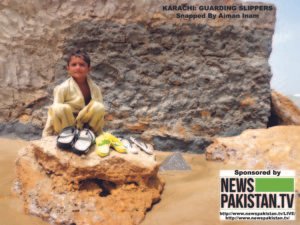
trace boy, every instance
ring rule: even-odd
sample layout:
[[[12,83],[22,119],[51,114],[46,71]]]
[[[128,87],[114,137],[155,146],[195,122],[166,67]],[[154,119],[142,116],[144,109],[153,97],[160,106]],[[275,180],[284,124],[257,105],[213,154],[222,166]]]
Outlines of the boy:
[[[49,107],[47,120],[42,137],[60,133],[65,127],[74,126],[76,125],[79,130],[83,128],[84,124],[88,124],[89,126],[96,135],[100,134],[104,125],[104,116],[105,112],[100,88],[89,78],[89,73],[91,69],[90,64],[90,58],[85,51],[78,49],[70,53],[67,62],[67,69],[68,73],[71,77],[61,84],[55,87],[54,92],[54,103]]]

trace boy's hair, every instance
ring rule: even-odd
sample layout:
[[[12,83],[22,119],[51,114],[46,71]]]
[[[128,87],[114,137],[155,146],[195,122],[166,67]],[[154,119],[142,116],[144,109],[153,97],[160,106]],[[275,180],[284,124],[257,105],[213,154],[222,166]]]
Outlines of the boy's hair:
[[[89,56],[85,50],[81,49],[76,49],[72,50],[69,54],[67,58],[67,64],[68,66],[71,60],[71,56],[72,58],[73,56],[82,58],[88,65],[90,68],[90,65],[91,61]]]

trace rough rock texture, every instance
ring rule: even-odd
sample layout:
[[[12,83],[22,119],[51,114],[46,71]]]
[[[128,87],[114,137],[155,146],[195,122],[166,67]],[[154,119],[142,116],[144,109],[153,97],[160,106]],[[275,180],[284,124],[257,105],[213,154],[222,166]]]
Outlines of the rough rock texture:
[[[183,170],[181,171],[191,170],[191,168],[190,166],[185,160],[180,152],[176,152],[169,156],[162,162],[159,170],[161,171],[176,170]]]
[[[275,91],[272,91],[271,95],[272,99],[271,100],[272,104],[271,111],[271,116],[269,122],[269,126],[276,125],[300,125],[300,110],[293,101],[292,101],[287,97]]]
[[[149,1],[131,0],[114,0],[110,1],[90,0],[59,1],[47,0],[43,1],[33,0],[25,4],[20,0],[12,0],[0,2],[0,96],[2,104],[0,112],[1,131],[5,133],[18,128],[10,125],[22,123],[29,127],[35,127],[39,133],[46,120],[46,106],[52,102],[52,88],[66,78],[64,55],[74,46],[86,48],[92,57],[93,77],[102,88],[108,114],[106,128],[124,134],[139,134],[144,139],[152,142],[157,149],[201,152],[210,142],[210,137],[215,135],[228,136],[235,135],[248,128],[261,128],[266,127],[270,113],[270,85],[271,73],[268,61],[270,53],[275,20],[275,7],[270,11],[259,11],[251,12],[259,15],[259,19],[198,19],[194,20],[176,19],[176,11],[162,11],[162,5],[179,5],[183,3],[197,6],[201,4],[212,5],[224,5],[224,1],[197,1],[153,0]],[[261,3],[248,3],[237,1],[225,1],[229,5],[264,5]],[[204,13],[198,11],[181,13]]]
[[[52,223],[59,224],[75,224],[79,225],[88,224],[103,224],[124,225],[139,224],[143,219],[147,209],[151,208],[153,203],[158,202],[164,183],[157,175],[159,166],[156,162],[153,156],[149,156],[141,151],[138,155],[124,154],[113,152],[107,158],[101,158],[93,151],[86,156],[78,156],[72,153],[64,151],[54,148],[55,144],[55,137],[50,137],[41,140],[32,142],[29,146],[21,150],[18,158],[16,162],[17,173],[16,190],[20,193],[23,198],[25,208],[27,212],[40,217]]]
[[[300,193],[300,126],[277,126],[266,129],[260,129],[246,130],[240,135],[235,137],[217,138],[215,140],[206,150],[206,158],[209,160],[221,160],[235,166],[235,168],[244,169],[291,169],[296,171],[296,188]]]

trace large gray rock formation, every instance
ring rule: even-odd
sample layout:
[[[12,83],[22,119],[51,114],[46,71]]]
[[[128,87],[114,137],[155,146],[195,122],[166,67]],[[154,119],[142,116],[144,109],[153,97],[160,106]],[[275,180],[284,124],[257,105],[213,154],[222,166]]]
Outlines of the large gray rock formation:
[[[188,20],[175,18],[177,11],[163,11],[161,6],[185,3],[193,5],[204,4],[197,1],[163,1],[159,0],[143,1],[99,1],[95,0],[79,1],[29,1],[25,4],[19,0],[0,2],[0,49],[0,87],[2,105],[0,113],[1,132],[15,131],[22,136],[29,135],[27,129],[32,129],[38,135],[46,120],[46,106],[51,104],[52,91],[54,86],[66,79],[64,56],[73,46],[84,47],[91,54],[93,71],[91,75],[102,88],[107,112],[107,128],[123,134],[140,134],[142,138],[152,142],[157,149],[202,152],[204,146],[210,143],[210,137],[217,135],[226,136],[235,135],[248,128],[265,128],[270,114],[270,85],[271,73],[268,61],[270,53],[275,20],[275,6],[269,11],[250,11],[260,16],[254,19],[204,19]],[[266,6],[260,3],[242,3],[238,1],[225,1],[229,5],[254,5]],[[224,5],[224,1],[205,1],[206,5]],[[195,11],[199,14],[209,12]],[[225,11],[213,11],[218,14]],[[188,14],[196,12],[179,12]]]

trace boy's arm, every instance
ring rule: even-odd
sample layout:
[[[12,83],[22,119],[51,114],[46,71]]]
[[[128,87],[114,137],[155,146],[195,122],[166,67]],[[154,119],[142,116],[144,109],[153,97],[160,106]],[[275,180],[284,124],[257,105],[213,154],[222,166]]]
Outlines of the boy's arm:
[[[62,87],[58,86],[57,85],[54,89],[54,99],[53,104],[60,103],[64,103],[64,91]]]
[[[88,83],[90,88],[92,100],[102,103],[103,103],[103,98],[102,96],[100,87],[92,80],[89,77],[88,79]]]
[[[99,102],[103,103],[103,99],[100,88],[97,86],[95,86],[97,87],[93,89],[95,89],[94,92],[94,100]]]

